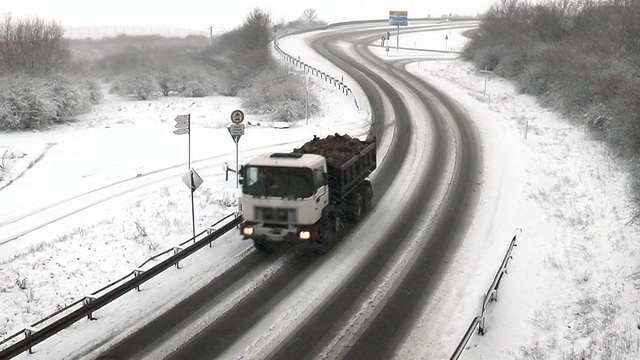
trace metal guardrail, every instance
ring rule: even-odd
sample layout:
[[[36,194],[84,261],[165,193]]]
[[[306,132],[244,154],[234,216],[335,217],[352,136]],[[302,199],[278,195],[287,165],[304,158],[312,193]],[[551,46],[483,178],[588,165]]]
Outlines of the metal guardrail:
[[[485,311],[491,301],[497,301],[497,291],[501,280],[504,274],[507,273],[507,266],[509,261],[512,257],[511,253],[516,244],[518,233],[521,233],[521,229],[517,229],[516,234],[512,239],[505,255],[503,259],[500,267],[495,275],[491,285],[485,294],[482,295],[479,310],[479,315],[474,318],[471,323],[461,341],[450,358],[450,360],[458,360],[477,326],[478,329],[478,333],[483,336],[486,331],[485,326]]]
[[[16,356],[25,351],[32,353],[32,347],[38,344],[85,317],[94,321],[92,313],[112,302],[133,289],[139,289],[142,284],[174,265],[179,268],[179,262],[238,226],[242,220],[238,213],[231,213],[195,236],[180,244],[180,246],[169,249],[148,259],[139,267],[120,279],[65,307],[31,325],[31,326],[0,341],[1,345],[19,336],[24,335],[24,339],[17,342],[0,351],[0,360]],[[141,268],[148,263],[172,251],[175,253],[155,266],[145,270]],[[51,319],[78,306],[82,303],[81,307],[63,316],[42,328],[38,328],[38,326]],[[103,295],[97,296],[102,292],[129,278],[133,274],[133,278],[116,287]],[[214,228],[223,222],[227,222],[218,229]],[[183,248],[188,242],[194,242],[190,246]],[[201,240],[196,239],[206,233]]]
[[[352,95],[353,97],[354,104],[359,111],[360,107],[354,93],[343,81],[343,79],[338,80],[338,79],[316,68],[301,61],[299,55],[297,58],[290,55],[281,49],[278,42],[280,38],[311,31],[327,29],[332,25],[303,29],[291,32],[277,37],[274,41],[274,48],[278,54],[282,56],[284,60],[304,70],[305,75],[309,73],[318,77],[323,80],[327,81],[331,84],[335,86],[347,96]]]

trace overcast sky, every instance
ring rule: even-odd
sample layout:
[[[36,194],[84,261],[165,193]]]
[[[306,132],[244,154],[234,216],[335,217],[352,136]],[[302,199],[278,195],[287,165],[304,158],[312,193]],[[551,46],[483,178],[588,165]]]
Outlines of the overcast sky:
[[[300,17],[304,9],[313,8],[317,11],[319,19],[331,22],[360,19],[374,19],[387,18],[389,10],[405,10],[409,12],[409,17],[437,16],[449,13],[471,15],[482,12],[497,0],[221,0],[173,0],[108,0],[104,1],[82,0],[0,0],[0,14],[11,13],[13,18],[36,16],[48,20],[54,20],[65,26],[130,26],[171,27],[193,29],[206,29],[210,26],[223,29],[230,29],[240,25],[252,9],[259,8],[270,12],[272,19],[277,22],[282,19],[289,21]]]

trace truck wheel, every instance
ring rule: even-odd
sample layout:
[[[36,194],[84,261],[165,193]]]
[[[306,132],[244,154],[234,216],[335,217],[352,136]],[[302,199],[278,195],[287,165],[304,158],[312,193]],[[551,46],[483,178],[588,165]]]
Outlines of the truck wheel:
[[[366,183],[364,186],[362,193],[363,193],[363,209],[365,212],[369,211],[372,207],[373,194],[373,190],[372,187],[370,183]]]
[[[351,202],[351,212],[350,217],[353,222],[356,222],[360,220],[362,216],[363,212],[363,198],[361,194],[359,193],[355,193],[353,198]]]
[[[319,255],[323,255],[327,253],[331,247],[331,244],[333,240],[333,230],[331,227],[327,226],[325,231],[324,232],[324,233],[317,243],[317,247],[313,250],[315,254]]]

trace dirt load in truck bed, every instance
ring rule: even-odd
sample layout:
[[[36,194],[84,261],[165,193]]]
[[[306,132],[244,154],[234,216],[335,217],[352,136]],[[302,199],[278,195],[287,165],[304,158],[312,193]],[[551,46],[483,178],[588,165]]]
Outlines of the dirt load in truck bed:
[[[299,152],[313,154],[317,154],[325,156],[329,164],[336,167],[340,166],[366,148],[369,144],[345,134],[345,135],[336,134],[334,135],[330,135],[324,138],[315,137],[306,143],[300,148],[294,150],[295,152]]]

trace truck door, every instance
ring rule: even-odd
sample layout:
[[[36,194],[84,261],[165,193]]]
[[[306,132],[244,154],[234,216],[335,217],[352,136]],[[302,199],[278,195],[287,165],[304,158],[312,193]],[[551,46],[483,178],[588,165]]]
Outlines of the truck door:
[[[314,184],[315,190],[314,197],[316,202],[316,206],[315,210],[320,212],[328,205],[329,201],[329,195],[327,178],[326,173],[323,168],[314,169]]]

